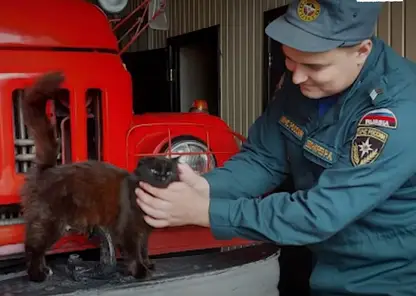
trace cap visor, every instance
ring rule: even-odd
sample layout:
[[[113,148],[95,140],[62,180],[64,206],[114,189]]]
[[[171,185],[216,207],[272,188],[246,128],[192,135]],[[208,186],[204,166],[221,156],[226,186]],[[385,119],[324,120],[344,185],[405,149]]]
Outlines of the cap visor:
[[[283,44],[289,47],[294,48],[300,51],[309,52],[324,52],[338,47],[344,43],[340,41],[328,40],[310,33],[294,25],[286,20],[285,16],[281,16],[273,21],[266,27],[265,32],[270,38]]]

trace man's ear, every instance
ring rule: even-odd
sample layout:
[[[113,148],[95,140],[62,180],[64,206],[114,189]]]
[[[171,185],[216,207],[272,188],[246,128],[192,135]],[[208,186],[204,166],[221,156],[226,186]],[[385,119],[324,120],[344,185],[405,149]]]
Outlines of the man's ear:
[[[373,45],[372,41],[369,39],[367,39],[363,41],[358,45],[357,46],[357,52],[356,50],[357,56],[357,63],[360,64],[364,64],[368,56],[370,55]]]

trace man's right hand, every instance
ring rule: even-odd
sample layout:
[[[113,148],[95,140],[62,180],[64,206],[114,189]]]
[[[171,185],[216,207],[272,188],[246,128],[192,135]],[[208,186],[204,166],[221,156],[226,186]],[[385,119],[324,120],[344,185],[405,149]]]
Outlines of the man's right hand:
[[[208,199],[209,197],[209,184],[206,179],[199,175],[195,172],[192,169],[189,165],[180,163],[178,167],[179,167],[179,176],[180,180],[188,185],[193,188],[200,193],[200,195]]]

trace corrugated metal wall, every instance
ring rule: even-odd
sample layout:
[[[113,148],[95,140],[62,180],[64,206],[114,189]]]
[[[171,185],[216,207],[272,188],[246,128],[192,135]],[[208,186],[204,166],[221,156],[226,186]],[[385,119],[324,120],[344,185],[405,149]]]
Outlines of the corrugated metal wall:
[[[131,44],[125,51],[132,52],[142,50],[146,50],[148,47],[148,40],[147,35],[148,37],[149,30],[144,30],[136,41]],[[118,14],[111,14],[103,11],[108,15],[110,19],[120,19],[124,18],[141,4],[142,0],[129,0],[126,8]],[[123,38],[120,42],[119,47],[124,48],[130,41],[132,35],[136,32],[135,28],[131,33]],[[123,26],[122,29],[116,31],[115,34],[117,38],[121,38],[128,29],[130,29],[129,25]],[[137,17],[143,15],[143,10],[138,11],[140,12],[136,12],[135,16],[131,17],[126,23],[134,23],[137,19]],[[84,0],[86,1],[99,7],[100,7],[97,0]]]
[[[390,45],[402,55],[416,62],[416,40],[414,37],[414,31],[412,34],[411,28],[416,26],[416,19],[413,18],[416,12],[416,1],[409,0],[405,0],[402,2],[394,2],[386,3],[380,16],[376,32],[378,36]]]
[[[289,3],[291,0],[168,0],[167,14],[170,24],[169,32],[149,30],[148,35],[148,43],[149,49],[164,47],[166,38],[178,35],[219,24],[221,25],[220,48],[222,53],[221,66],[221,108],[222,112],[221,116],[233,129],[246,135],[248,128],[261,112],[262,91],[263,19],[263,12]],[[416,1],[407,0],[403,3],[386,3],[377,28],[377,34],[403,55],[416,61],[416,40],[412,38],[410,28],[416,24],[416,19],[411,19],[416,12]]]

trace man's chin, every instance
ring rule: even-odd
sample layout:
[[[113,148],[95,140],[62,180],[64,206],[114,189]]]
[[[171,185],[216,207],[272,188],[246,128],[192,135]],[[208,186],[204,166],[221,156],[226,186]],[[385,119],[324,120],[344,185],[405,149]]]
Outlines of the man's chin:
[[[300,89],[302,94],[306,97],[310,99],[319,99],[323,97],[325,96],[319,91],[315,91],[311,89],[302,88],[302,86]]]

